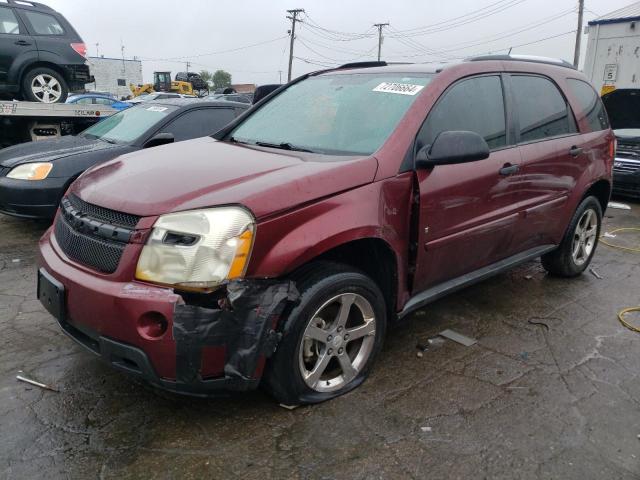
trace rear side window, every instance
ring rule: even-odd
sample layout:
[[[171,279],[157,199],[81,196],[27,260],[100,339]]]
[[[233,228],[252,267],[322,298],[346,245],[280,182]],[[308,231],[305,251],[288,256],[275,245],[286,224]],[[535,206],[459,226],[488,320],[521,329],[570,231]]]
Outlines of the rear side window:
[[[37,12],[25,11],[24,14],[33,29],[33,33],[39,35],[61,35],[65,33],[63,28],[55,17],[51,15]]]
[[[19,24],[17,19],[15,15],[11,9],[6,7],[0,7],[0,34],[20,34]]]
[[[496,76],[484,76],[461,81],[450,88],[438,102],[430,113],[418,136],[418,148],[431,144],[440,133],[447,131],[471,131],[479,134],[485,139],[492,150],[506,146],[506,125],[503,92],[500,77]]]
[[[534,76],[514,75],[512,79],[512,87],[516,110],[520,127],[520,142],[527,142],[574,133],[577,131],[573,117],[566,101],[556,86],[546,78]]]
[[[592,131],[597,131],[604,130],[609,128],[609,123],[605,108],[602,102],[593,87],[587,83],[583,81],[575,79],[567,79],[567,83],[571,91],[576,98],[582,111],[580,113],[585,116]]]
[[[215,133],[235,118],[235,113],[233,108],[207,108],[203,109],[193,110],[182,115],[170,123],[162,129],[163,132],[172,133],[176,141],[181,141],[211,135]]]

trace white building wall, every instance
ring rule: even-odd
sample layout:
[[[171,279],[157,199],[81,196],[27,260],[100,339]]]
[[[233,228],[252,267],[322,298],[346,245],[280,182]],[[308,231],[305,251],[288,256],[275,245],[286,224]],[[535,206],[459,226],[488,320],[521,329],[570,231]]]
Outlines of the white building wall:
[[[108,92],[114,95],[119,99],[131,95],[129,84],[137,85],[142,83],[142,65],[140,60],[132,60],[98,57],[88,57],[91,73],[95,78],[95,83],[87,84],[86,89],[95,91]]]
[[[587,52],[584,67],[584,73],[590,79],[597,91],[601,92],[603,86],[610,85],[620,88],[640,88],[640,22],[629,22],[593,25],[588,26],[588,35]]]

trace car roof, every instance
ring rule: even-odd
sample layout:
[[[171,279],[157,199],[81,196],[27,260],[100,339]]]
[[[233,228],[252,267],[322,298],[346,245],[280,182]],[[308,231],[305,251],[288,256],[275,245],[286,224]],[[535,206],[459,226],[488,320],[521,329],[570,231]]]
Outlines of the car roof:
[[[329,74],[372,73],[433,74],[438,73],[445,69],[457,66],[462,66],[469,63],[488,62],[503,62],[503,70],[508,70],[507,64],[526,64],[529,68],[543,70],[547,67],[552,67],[565,68],[575,70],[572,64],[560,59],[544,57],[523,55],[486,55],[469,58],[464,60],[446,63],[401,63],[367,62],[347,64],[336,68],[317,72],[318,75]]]
[[[202,106],[211,107],[222,107],[226,108],[233,107],[248,108],[250,105],[241,102],[219,101],[210,101],[197,98],[168,98],[170,99],[153,100],[140,103],[142,105],[148,106],[152,105],[167,106],[175,106],[184,109],[194,108]]]

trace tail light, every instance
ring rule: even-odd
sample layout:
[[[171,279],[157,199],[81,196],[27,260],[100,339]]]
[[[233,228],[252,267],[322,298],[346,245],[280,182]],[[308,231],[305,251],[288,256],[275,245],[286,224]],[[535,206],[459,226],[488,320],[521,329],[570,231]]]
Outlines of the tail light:
[[[84,43],[71,43],[70,45],[73,49],[76,52],[83,57],[86,58],[87,52],[86,44]]]

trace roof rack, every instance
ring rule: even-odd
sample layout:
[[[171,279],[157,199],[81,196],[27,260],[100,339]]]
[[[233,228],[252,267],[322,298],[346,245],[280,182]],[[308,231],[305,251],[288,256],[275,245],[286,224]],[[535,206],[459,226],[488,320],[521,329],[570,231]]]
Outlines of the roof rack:
[[[466,59],[466,61],[516,61],[538,63],[554,65],[574,69],[576,69],[574,65],[562,59],[548,57],[528,55],[484,55]]]
[[[363,68],[383,67],[389,65],[384,61],[364,61],[358,62],[347,63],[335,68],[340,69]]]
[[[28,0],[5,0],[0,2],[0,4],[5,3],[15,6],[20,7],[29,7],[37,9],[52,11],[53,9],[47,5],[41,3],[35,2]]]

